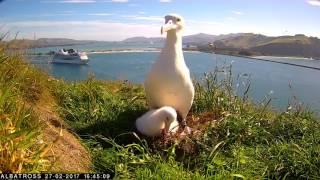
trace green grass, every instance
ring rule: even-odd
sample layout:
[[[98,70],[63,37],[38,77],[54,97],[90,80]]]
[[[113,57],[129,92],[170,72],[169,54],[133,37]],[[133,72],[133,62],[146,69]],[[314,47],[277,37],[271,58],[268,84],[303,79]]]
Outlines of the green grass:
[[[225,68],[205,75],[203,79],[195,81],[196,93],[195,98],[188,121],[193,128],[198,128],[199,133],[182,140],[171,138],[166,144],[160,139],[145,139],[135,134],[134,122],[137,118],[147,111],[145,94],[142,86],[125,82],[99,81],[91,77],[86,81],[74,83],[53,80],[43,73],[22,61],[23,57],[8,53],[2,48],[0,53],[0,172],[35,172],[46,171],[48,163],[44,155],[47,150],[47,146],[41,143],[41,130],[39,121],[32,108],[49,93],[53,94],[57,105],[57,109],[61,116],[82,139],[89,148],[93,159],[94,171],[115,173],[117,179],[320,179],[320,120],[311,112],[294,104],[283,112],[272,111],[270,105],[270,99],[266,98],[263,104],[253,104],[248,94],[250,90],[250,82],[246,83],[241,96],[235,93],[233,88],[235,83],[232,79],[231,68]],[[203,121],[201,127],[193,120],[198,118]]]
[[[84,82],[59,85],[60,89],[56,94],[59,101],[61,114],[84,140],[92,151],[96,172],[114,172],[117,178],[156,179],[261,179],[295,179],[299,178],[314,179],[320,179],[320,122],[312,113],[300,107],[295,107],[284,112],[274,112],[269,108],[270,100],[266,99],[263,105],[256,105],[250,102],[248,95],[250,84],[245,87],[243,96],[236,96],[232,89],[231,70],[227,68],[225,78],[218,78],[219,71],[207,74],[202,81],[195,82],[196,92],[195,99],[191,112],[193,116],[201,118],[203,114],[210,113],[212,121],[219,119],[210,125],[204,125],[200,136],[190,138],[179,143],[172,140],[168,145],[162,145],[150,139],[142,139],[133,133],[135,119],[147,111],[143,88],[138,85],[133,85],[126,82],[107,82],[97,81],[92,78]],[[191,151],[180,145],[184,143],[193,147]]]
[[[127,83],[115,82],[111,82],[105,83],[100,81],[96,81],[91,78],[83,83],[70,83],[58,82],[55,94],[56,95],[58,104],[60,104],[59,110],[65,120],[71,124],[78,134],[83,137],[87,136],[102,135],[106,137],[115,137],[120,134],[129,132],[134,130],[134,120],[146,111],[144,97],[142,91],[142,87]]]

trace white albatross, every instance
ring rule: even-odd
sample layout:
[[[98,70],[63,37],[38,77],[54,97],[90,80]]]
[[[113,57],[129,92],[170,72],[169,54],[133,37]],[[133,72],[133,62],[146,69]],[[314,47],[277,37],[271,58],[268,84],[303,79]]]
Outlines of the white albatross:
[[[171,107],[166,106],[161,108],[157,109],[150,110],[136,120],[136,127],[138,131],[144,135],[152,137],[159,136],[161,135],[164,130],[165,134],[169,133],[173,134],[178,130],[179,124],[177,120],[177,114],[175,110]]]
[[[178,120],[181,126],[184,128],[186,127],[186,117],[192,105],[194,96],[194,87],[191,79],[189,70],[185,63],[182,48],[182,31],[184,28],[184,21],[182,17],[176,14],[173,14],[165,16],[165,25],[162,26],[161,33],[167,32],[166,42],[158,58],[153,65],[145,80],[144,85],[149,107],[154,109],[165,106],[171,106],[178,112]],[[190,132],[190,127],[186,129]]]

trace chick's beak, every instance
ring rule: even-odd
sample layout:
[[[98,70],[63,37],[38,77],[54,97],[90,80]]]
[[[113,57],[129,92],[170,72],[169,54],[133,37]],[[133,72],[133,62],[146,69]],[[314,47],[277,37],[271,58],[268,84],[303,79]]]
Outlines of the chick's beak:
[[[168,31],[171,30],[176,29],[177,28],[176,24],[173,23],[172,20],[169,20],[166,24],[161,27],[161,34],[163,34],[163,33]]]
[[[166,123],[165,124],[165,128],[164,129],[165,133],[169,133],[170,131],[170,124]]]

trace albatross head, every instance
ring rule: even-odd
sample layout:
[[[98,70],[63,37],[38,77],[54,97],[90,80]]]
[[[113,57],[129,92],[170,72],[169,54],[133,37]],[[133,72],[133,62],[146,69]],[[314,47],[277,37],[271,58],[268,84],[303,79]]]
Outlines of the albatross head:
[[[166,16],[165,17],[165,26],[164,24],[161,28],[161,34],[163,34],[165,32],[173,32],[177,33],[182,31],[184,27],[184,20],[182,16],[175,14],[170,14]]]
[[[175,109],[171,107],[167,106],[165,106],[159,109],[161,109],[161,114],[163,118],[164,116],[165,132],[169,132],[171,123],[172,123],[177,120],[177,114]]]

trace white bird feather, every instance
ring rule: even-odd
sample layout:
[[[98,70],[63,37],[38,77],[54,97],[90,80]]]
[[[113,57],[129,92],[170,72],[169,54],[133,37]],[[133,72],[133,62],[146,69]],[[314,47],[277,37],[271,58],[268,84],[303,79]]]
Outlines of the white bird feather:
[[[138,131],[144,135],[152,137],[161,135],[162,129],[171,134],[174,134],[178,129],[179,124],[177,120],[177,114],[175,110],[171,107],[166,106],[158,109],[154,109],[150,110],[136,120],[136,127]]]
[[[160,54],[158,58],[153,65],[145,80],[144,84],[147,97],[147,101],[150,108],[157,108],[165,106],[170,106],[174,108],[178,113],[181,117],[184,122],[190,109],[192,105],[194,96],[194,87],[191,79],[189,70],[184,60],[182,48],[182,31],[184,27],[184,21],[182,17],[178,15],[172,14],[165,17],[166,24],[162,27],[161,32],[166,31],[167,33],[167,37],[165,45]]]

